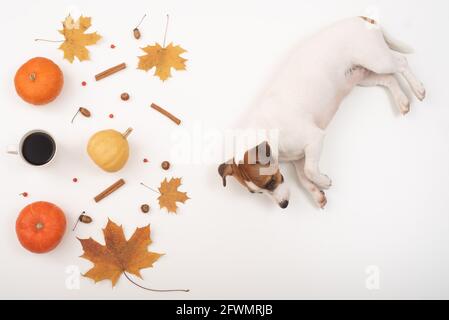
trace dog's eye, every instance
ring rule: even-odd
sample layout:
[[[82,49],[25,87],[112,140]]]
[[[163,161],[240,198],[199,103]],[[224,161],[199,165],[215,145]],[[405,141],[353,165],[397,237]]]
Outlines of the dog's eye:
[[[276,180],[274,176],[267,182],[269,183],[265,184],[264,189],[271,191],[275,189],[276,187]]]

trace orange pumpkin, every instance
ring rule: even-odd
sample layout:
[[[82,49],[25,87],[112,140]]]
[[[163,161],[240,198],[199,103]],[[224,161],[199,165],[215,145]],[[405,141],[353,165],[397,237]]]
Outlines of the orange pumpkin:
[[[41,202],[35,202],[25,207],[20,213],[16,222],[16,233],[19,241],[24,248],[34,253],[45,253],[54,249],[60,242],[66,230],[66,219],[62,210],[52,203],[40,201]]]
[[[28,103],[35,105],[44,105],[54,100],[60,93],[64,84],[63,74],[60,68],[52,61],[46,58],[40,57],[36,57],[23,64],[16,73],[14,81],[16,90],[19,96]]]

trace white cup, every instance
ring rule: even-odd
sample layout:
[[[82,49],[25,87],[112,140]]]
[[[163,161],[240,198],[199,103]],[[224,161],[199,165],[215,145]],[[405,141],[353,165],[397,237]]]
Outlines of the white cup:
[[[22,137],[18,145],[11,145],[7,147],[7,153],[15,155],[19,155],[22,160],[29,165],[37,167],[43,167],[47,166],[51,163],[52,163],[55,157],[57,150],[57,146],[55,140],[51,134],[44,130],[36,129],[28,132]],[[44,163],[42,164],[36,164],[29,161],[23,153],[23,149],[24,143],[29,137],[37,133],[38,133],[42,134],[46,136],[50,139],[53,144],[53,151],[50,159]]]

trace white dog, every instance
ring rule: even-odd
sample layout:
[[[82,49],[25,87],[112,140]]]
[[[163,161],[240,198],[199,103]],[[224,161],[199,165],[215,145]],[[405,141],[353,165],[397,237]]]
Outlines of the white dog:
[[[409,100],[402,90],[394,75],[399,75],[404,77],[416,97],[420,100],[425,99],[425,89],[422,84],[411,71],[405,57],[399,53],[411,53],[406,46],[388,37],[375,21],[364,17],[356,17],[341,21],[325,29],[307,40],[295,49],[243,119],[242,123],[244,128],[261,129],[277,129],[279,133],[275,152],[276,156],[271,154],[269,141],[245,153],[244,157],[237,162],[235,158],[219,166],[219,172],[226,186],[226,176],[233,176],[250,191],[269,194],[283,209],[288,206],[289,192],[284,183],[277,164],[279,160],[293,163],[300,181],[319,207],[323,208],[327,202],[323,189],[328,189],[331,185],[331,179],[319,171],[319,161],[326,129],[344,98],[348,95],[355,86],[382,86],[388,89],[392,95],[397,106],[402,114],[408,113],[410,108]],[[270,174],[261,174],[261,168],[275,168]],[[255,161],[250,161],[252,151],[256,151]],[[263,156],[268,156],[269,162],[263,160]]]

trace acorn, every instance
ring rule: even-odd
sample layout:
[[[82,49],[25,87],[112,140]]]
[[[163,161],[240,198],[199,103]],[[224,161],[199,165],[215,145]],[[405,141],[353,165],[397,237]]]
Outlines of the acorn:
[[[141,211],[144,213],[148,213],[150,210],[150,206],[148,204],[145,204],[141,205]]]
[[[81,107],[80,106],[79,111],[83,116],[87,117],[91,117],[91,113],[88,109]]]
[[[91,117],[91,113],[87,108],[81,107],[77,110],[77,111],[73,117],[71,121],[72,124],[73,122],[77,116],[78,114],[82,114],[83,116],[87,118]]]
[[[145,19],[146,15],[146,13],[141,19],[137,26],[133,29],[133,34],[135,39],[139,39],[141,38],[141,34],[139,29],[138,28],[144,19]]]
[[[128,93],[127,92],[123,92],[125,93],[122,93],[120,97],[121,97],[121,100],[125,101],[129,100],[130,97]]]
[[[137,27],[133,29],[133,34],[135,38],[136,39],[140,39],[141,35],[140,31]]]
[[[75,230],[79,222],[86,223],[84,224],[88,224],[92,223],[93,219],[90,216],[86,215],[84,211],[83,212],[79,217],[73,229],[71,230],[73,231]]]
[[[170,166],[170,162],[166,161],[163,161],[161,165],[162,169],[165,170],[169,170]]]

